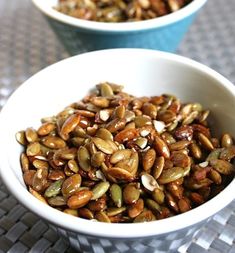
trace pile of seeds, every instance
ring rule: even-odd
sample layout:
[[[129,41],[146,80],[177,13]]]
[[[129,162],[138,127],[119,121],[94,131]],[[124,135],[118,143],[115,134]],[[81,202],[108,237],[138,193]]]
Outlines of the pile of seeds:
[[[137,21],[151,19],[171,13],[176,11],[193,1],[191,0],[59,0],[58,6],[55,7],[55,9],[67,15],[81,19],[103,22],[120,22]]]
[[[235,155],[235,149],[232,138],[229,134],[223,134],[220,140],[212,136],[207,120],[210,111],[203,109],[199,103],[181,103],[179,99],[174,96],[165,94],[159,96],[145,97],[136,97],[122,91],[122,86],[106,82],[96,85],[96,90],[78,102],[71,104],[55,116],[42,119],[42,125],[36,130],[30,127],[15,134],[17,141],[25,147],[20,158],[25,183],[30,191],[36,198],[53,207],[64,212],[78,217],[105,222],[142,222],[165,218],[185,212],[202,204],[220,192],[233,179],[235,170],[232,160]]]

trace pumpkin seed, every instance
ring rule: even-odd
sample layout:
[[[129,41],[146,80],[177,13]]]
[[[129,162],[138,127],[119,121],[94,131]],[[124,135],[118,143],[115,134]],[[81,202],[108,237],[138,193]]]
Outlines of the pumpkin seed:
[[[48,198],[53,197],[59,194],[61,190],[62,184],[64,180],[63,179],[59,179],[61,180],[58,180],[51,184],[46,190],[44,194],[46,198],[47,197]]]
[[[153,211],[147,210],[143,210],[134,220],[133,222],[136,223],[143,222],[147,222],[156,220],[156,218],[152,212]]]
[[[119,150],[112,154],[112,156],[110,158],[110,162],[114,164],[115,164],[123,160],[128,159],[129,159],[132,153],[130,149],[125,149],[123,150]]]
[[[97,148],[106,154],[112,154],[113,152],[113,150],[111,146],[105,141],[100,138],[96,137],[93,137],[92,140]]]
[[[140,192],[134,185],[128,184],[128,185],[124,187],[123,192],[123,199],[126,204],[132,204],[136,202],[139,198],[140,194]]]
[[[168,158],[170,157],[170,153],[169,149],[167,145],[164,141],[164,140],[159,137],[160,136],[155,136],[155,143],[154,141],[155,148],[159,154],[163,156],[164,158]]]
[[[25,136],[27,141],[30,143],[37,141],[38,137],[38,135],[35,129],[33,128],[27,128],[25,131]]]
[[[82,180],[81,176],[79,174],[75,174],[69,177],[63,182],[61,191],[62,191],[63,196],[68,197],[72,195],[77,192],[78,192],[79,189],[81,184]]]
[[[224,175],[228,175],[232,174],[235,170],[234,165],[226,161],[218,159],[213,159],[215,160],[210,160],[210,164],[215,170]]]
[[[101,182],[96,185],[92,190],[93,196],[92,195],[91,200],[95,200],[99,198],[105,194],[108,190],[110,186],[110,183],[106,181],[107,182]]]
[[[143,199],[138,199],[136,202],[128,207],[128,215],[130,218],[134,218],[138,216],[144,209],[144,203]]]
[[[147,173],[143,173],[145,174],[142,174],[141,179],[141,181],[144,187],[148,190],[152,192],[153,191],[157,188],[159,188],[159,186],[157,182],[154,177]]]
[[[222,138],[221,139],[221,146],[227,148],[233,145],[233,141],[232,137],[228,134],[223,134]]]
[[[110,223],[111,222],[108,216],[105,212],[101,211],[97,213],[96,213],[95,217],[98,221],[103,222]]]
[[[150,149],[146,151],[143,156],[142,160],[143,168],[146,172],[150,172],[150,171],[154,164],[156,157],[156,151],[154,149]]]
[[[112,184],[110,188],[110,192],[111,198],[115,204],[116,206],[120,208],[122,205],[123,200],[122,195],[122,191],[121,187],[117,184]]]
[[[82,146],[80,146],[78,150],[77,157],[80,167],[85,171],[89,171],[91,167],[90,166],[90,155],[86,147]]]
[[[18,142],[19,143],[24,146],[27,145],[27,141],[25,135],[25,131],[18,131],[15,135],[16,139]]]
[[[185,170],[183,168],[179,167],[173,167],[173,168],[165,170],[164,169],[157,181],[161,184],[166,184],[176,180],[184,176],[185,172]]]
[[[42,119],[42,124],[37,131],[31,126],[15,134],[16,139],[22,146],[22,152],[20,158],[24,181],[29,190],[36,198],[65,213],[75,216],[96,221],[121,223],[132,222],[142,222],[166,218],[189,210],[205,202],[223,190],[232,179],[235,174],[234,162],[235,154],[235,148],[232,136],[226,133],[222,135],[221,139],[212,136],[207,119],[209,111],[203,109],[201,104],[197,103],[182,104],[180,100],[172,95],[164,94],[160,96],[146,97],[136,97],[122,91],[122,87],[111,83],[102,83],[97,85],[97,90],[92,92],[80,101],[71,104],[54,116]],[[139,5],[144,6],[144,0],[140,0]]]
[[[84,206],[89,202],[93,195],[94,194],[90,191],[85,189],[83,190],[82,190],[69,197],[67,201],[67,205],[68,205],[70,209],[76,209],[80,208]]]

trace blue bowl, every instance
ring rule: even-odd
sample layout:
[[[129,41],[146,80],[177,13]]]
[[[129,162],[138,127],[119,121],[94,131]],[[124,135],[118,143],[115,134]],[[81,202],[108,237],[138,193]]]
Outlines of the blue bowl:
[[[73,55],[83,52],[112,48],[143,48],[152,49],[170,52],[175,52],[199,10],[205,4],[207,0],[195,0],[183,8],[173,13],[160,17],[148,20],[120,23],[108,23],[82,20],[60,13],[52,8],[56,4],[54,0],[32,0],[35,5],[46,17],[49,23],[56,34],[69,53]]]

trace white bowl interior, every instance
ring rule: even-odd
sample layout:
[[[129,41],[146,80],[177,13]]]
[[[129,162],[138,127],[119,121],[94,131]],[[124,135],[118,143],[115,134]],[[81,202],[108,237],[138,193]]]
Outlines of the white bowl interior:
[[[171,54],[148,50],[130,49],[117,49],[100,51],[79,55],[50,66],[29,79],[11,96],[0,114],[0,136],[1,140],[0,147],[2,151],[1,160],[1,174],[5,183],[14,195],[26,206],[43,217],[60,226],[69,228],[74,231],[115,237],[122,236],[127,237],[152,235],[161,232],[166,232],[195,223],[208,217],[216,212],[229,203],[233,198],[230,193],[235,190],[234,182],[223,192],[207,203],[184,214],[180,215],[157,222],[158,232],[152,224],[103,224],[102,228],[90,230],[91,223],[94,228],[97,224],[69,216],[44,205],[29,194],[24,185],[19,160],[21,148],[15,139],[15,132],[32,126],[38,128],[41,118],[54,115],[71,103],[79,100],[87,94],[94,85],[104,80],[125,85],[125,91],[138,96],[148,96],[159,95],[163,93],[170,93],[175,95],[185,102],[199,102],[206,108],[212,110],[213,127],[218,133],[227,132],[235,136],[235,116],[234,112],[235,104],[235,94],[233,84],[214,71],[200,64],[185,58]],[[116,226],[116,229],[110,230],[110,226]],[[133,225],[139,228],[133,230]]]

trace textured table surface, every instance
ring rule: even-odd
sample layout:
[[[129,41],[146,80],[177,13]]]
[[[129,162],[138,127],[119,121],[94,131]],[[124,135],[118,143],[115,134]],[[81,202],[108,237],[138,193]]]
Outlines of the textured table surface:
[[[34,7],[29,0],[0,0],[0,108],[4,105],[10,94],[23,82],[29,77],[46,66],[65,58],[69,56],[63,48],[41,15]],[[235,84],[235,21],[234,17],[235,9],[235,0],[229,0],[223,1],[219,0],[209,0],[205,8],[201,11],[190,30],[185,37],[177,53],[192,58],[209,66],[221,73]],[[67,242],[63,240],[49,228],[47,224],[22,206],[10,195],[2,184],[0,179],[0,253],[31,252],[35,253],[50,252],[67,252],[72,253],[74,251]],[[179,249],[178,252],[185,253],[202,253],[206,252],[215,253],[235,253],[235,201],[211,219],[211,221],[202,229],[198,233],[193,240]]]

